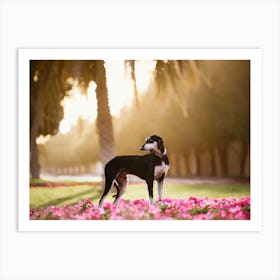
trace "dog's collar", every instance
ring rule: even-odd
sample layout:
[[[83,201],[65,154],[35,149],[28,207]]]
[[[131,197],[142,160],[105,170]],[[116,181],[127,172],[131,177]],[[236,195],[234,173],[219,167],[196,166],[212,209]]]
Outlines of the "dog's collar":
[[[155,151],[155,149],[153,152],[154,154],[162,159],[166,158],[167,156],[167,155],[159,151]]]

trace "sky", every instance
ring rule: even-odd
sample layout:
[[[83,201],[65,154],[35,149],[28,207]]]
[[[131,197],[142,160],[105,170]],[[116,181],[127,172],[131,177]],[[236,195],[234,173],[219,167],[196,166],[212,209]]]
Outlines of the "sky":
[[[133,84],[130,78],[130,73],[125,71],[124,61],[119,61],[107,61],[105,62],[109,100],[110,109],[113,116],[118,116],[122,108],[127,106],[131,106],[134,97],[133,88]],[[87,95],[82,95],[76,85],[73,89],[70,96],[63,99],[62,104],[64,108],[64,117],[60,124],[59,131],[64,134],[68,132],[74,124],[75,125],[79,117],[86,119],[92,122],[96,119],[97,109],[97,104],[95,94],[95,83],[91,82],[89,86]],[[153,61],[137,61],[135,67],[135,73],[137,81],[137,86],[139,94],[143,94],[148,87],[151,81],[155,62]]]

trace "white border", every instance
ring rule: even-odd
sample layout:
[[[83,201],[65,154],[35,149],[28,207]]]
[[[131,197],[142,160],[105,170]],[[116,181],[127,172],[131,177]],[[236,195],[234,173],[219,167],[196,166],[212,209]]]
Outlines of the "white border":
[[[78,231],[112,231],[261,231],[262,227],[262,203],[261,199],[262,187],[262,94],[262,80],[261,49],[19,49],[18,52],[18,94],[19,102],[18,125],[19,145],[18,149],[19,153],[19,164],[18,168],[19,172],[18,180],[19,184],[18,231]],[[251,132],[251,220],[245,221],[71,221],[43,221],[29,220],[29,61],[38,59],[97,59],[112,60],[135,59],[149,60],[150,59],[186,59],[199,60],[216,59],[251,60],[251,98]]]

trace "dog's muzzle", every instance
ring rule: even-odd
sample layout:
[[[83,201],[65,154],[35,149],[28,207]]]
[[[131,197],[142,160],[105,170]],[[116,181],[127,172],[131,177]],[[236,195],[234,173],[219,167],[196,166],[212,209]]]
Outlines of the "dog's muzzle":
[[[140,149],[140,150],[145,151],[144,146],[143,144]]]

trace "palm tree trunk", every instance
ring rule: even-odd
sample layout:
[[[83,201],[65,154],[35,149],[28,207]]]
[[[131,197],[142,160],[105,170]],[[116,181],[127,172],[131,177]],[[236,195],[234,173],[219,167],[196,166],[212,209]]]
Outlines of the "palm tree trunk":
[[[228,144],[227,142],[223,142],[219,144],[218,148],[220,161],[221,167],[221,176],[224,177],[228,176]]]
[[[96,84],[97,111],[97,128],[99,139],[100,155],[100,159],[103,165],[104,166],[111,159],[116,155],[116,151],[115,146],[113,130],[112,119],[110,112],[109,102],[108,97],[108,93],[106,81],[106,73],[103,59],[95,62],[95,74],[94,76]]]
[[[39,70],[41,71],[39,75],[39,81],[32,85],[34,72],[33,74],[32,70],[30,66],[30,90],[31,88],[30,97],[30,102],[31,110],[30,110],[33,114],[33,116],[30,116],[30,174],[32,179],[39,179],[40,175],[39,153],[36,141],[38,134],[40,126],[41,120],[41,106],[40,106],[44,88],[46,86],[46,82],[49,76],[50,70],[52,66],[53,62],[49,61],[45,61],[43,67]]]
[[[31,178],[34,179],[39,179],[40,177],[40,171],[39,156],[38,149],[36,141],[36,137],[32,137],[30,140],[30,170]]]
[[[195,175],[198,176],[202,175],[201,174],[201,163],[200,154],[200,150],[196,148],[193,150],[195,151],[194,156],[195,154],[196,167],[196,171]]]
[[[246,160],[248,151],[248,142],[246,140],[242,140],[241,143],[241,150],[240,167],[240,175],[241,177],[245,177]]]
[[[211,176],[217,176],[216,160],[215,159],[215,146],[213,145],[212,144],[209,148],[210,159],[211,169]]]
[[[189,176],[190,174],[189,159],[189,155],[186,151],[186,153],[183,153],[183,155],[185,163],[185,176]]]

